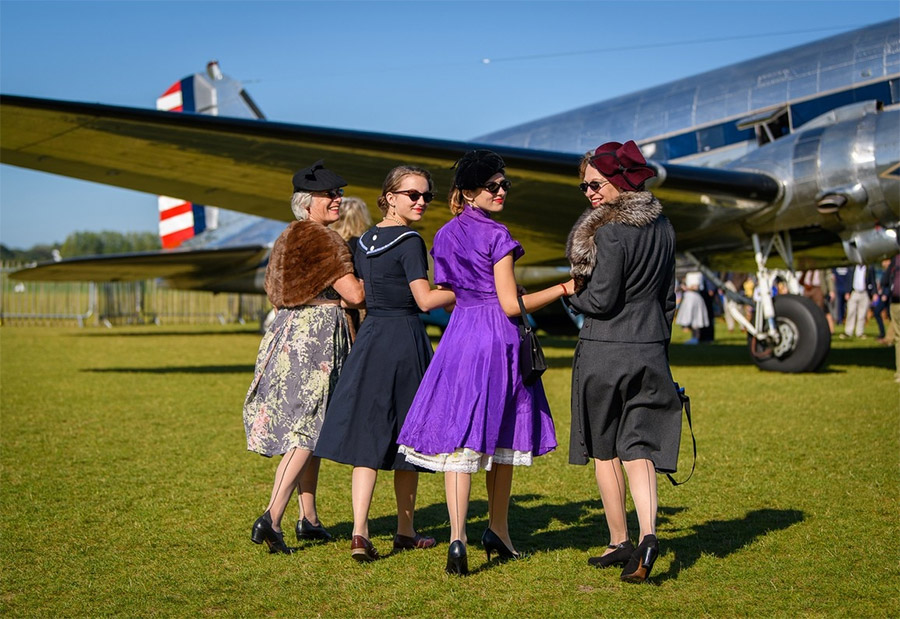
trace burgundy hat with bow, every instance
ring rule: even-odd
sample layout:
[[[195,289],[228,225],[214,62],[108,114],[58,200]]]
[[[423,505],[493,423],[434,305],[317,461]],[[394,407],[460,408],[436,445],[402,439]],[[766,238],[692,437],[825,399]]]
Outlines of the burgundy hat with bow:
[[[644,181],[657,175],[655,170],[648,165],[639,148],[634,141],[630,140],[624,144],[617,142],[608,142],[598,147],[591,158],[591,164],[608,180],[623,191],[637,191],[642,190]]]

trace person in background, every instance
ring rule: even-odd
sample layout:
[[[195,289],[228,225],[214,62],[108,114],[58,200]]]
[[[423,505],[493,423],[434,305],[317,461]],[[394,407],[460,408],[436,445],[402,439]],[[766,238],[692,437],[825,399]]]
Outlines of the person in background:
[[[489,561],[494,552],[503,560],[519,558],[510,538],[508,514],[514,465],[530,465],[535,457],[556,449],[555,429],[541,381],[526,386],[519,368],[519,319],[521,302],[526,312],[536,310],[572,293],[572,281],[520,296],[512,264],[525,253],[506,227],[491,218],[503,210],[511,185],[505,174],[503,158],[489,150],[468,151],[458,162],[448,204],[454,217],[436,232],[433,248],[436,284],[454,290],[457,304],[409,411],[397,442],[407,461],[430,470],[445,472],[445,489],[450,525],[450,543],[446,567],[448,573],[463,575],[468,573],[466,520],[468,512],[472,474],[482,469],[487,470],[488,525],[481,539]]]
[[[668,349],[675,306],[675,233],[658,200],[644,188],[644,182],[655,175],[634,142],[609,142],[586,154],[581,163],[582,188],[592,207],[575,223],[566,246],[577,291],[566,301],[586,316],[574,355],[572,378],[570,464],[585,464],[592,460],[609,532],[609,544],[603,554],[587,561],[597,567],[624,566],[619,579],[635,584],[647,580],[659,552],[656,525],[658,499],[656,473],[676,471],[681,432],[682,403],[669,368]],[[639,520],[640,542],[636,549],[629,536],[626,519],[626,476]],[[697,311],[706,309],[698,294]]]
[[[412,166],[399,166],[388,172],[378,204],[384,219],[363,233],[356,246],[354,263],[366,289],[367,316],[347,360],[329,406],[316,451],[317,456],[353,466],[352,485],[353,528],[351,543],[351,558],[361,562],[373,561],[381,557],[369,539],[368,516],[379,470],[393,470],[397,515],[397,528],[392,550],[427,549],[436,545],[435,539],[417,533],[413,522],[419,472],[398,451],[397,438],[417,389],[432,356],[431,344],[418,312],[449,305],[455,300],[452,291],[431,289],[428,280],[428,267],[424,239],[409,225],[421,220],[434,195],[431,174],[424,169]]]
[[[675,322],[684,329],[690,329],[692,334],[691,338],[687,340],[684,344],[693,345],[700,343],[700,330],[708,326],[711,322],[706,303],[700,292],[703,280],[702,274],[698,271],[687,272],[682,289],[682,297]]]
[[[847,267],[837,267],[832,270],[834,281],[834,304],[833,308],[835,312],[834,316],[835,324],[839,325],[844,323],[846,316],[847,300],[852,289],[852,269]]]
[[[338,221],[328,226],[337,232],[350,246],[351,253],[355,251],[359,237],[372,226],[372,220],[365,202],[359,197],[345,196],[342,200],[339,213],[340,217]]]
[[[888,274],[886,278],[889,283],[889,297],[890,303],[889,307],[891,326],[893,330],[893,342],[895,349],[895,372],[894,376],[895,382],[900,383],[900,253],[892,258],[887,269]]]
[[[258,544],[266,543],[272,553],[293,553],[284,541],[280,522],[294,489],[301,494],[302,514],[300,532],[305,538],[328,539],[330,535],[318,519],[315,501],[319,461],[312,456],[324,418],[327,404],[350,346],[348,325],[342,305],[360,305],[364,300],[363,285],[354,275],[352,259],[343,238],[326,226],[337,221],[345,180],[318,162],[294,174],[291,207],[295,219],[277,239],[270,254],[265,280],[266,293],[278,313],[262,338],[251,384],[244,403],[243,418],[249,450],[268,457],[281,455],[268,505],[251,529],[251,540]]]
[[[864,329],[871,299],[874,294],[874,276],[865,265],[857,265],[850,270],[849,290],[845,295],[847,310],[843,337],[848,338],[854,336],[858,338],[865,338]]]
[[[891,269],[892,259],[886,259],[881,262],[882,269],[881,276],[878,283],[878,293],[879,297],[878,302],[881,308],[882,315],[885,320],[886,327],[884,336],[878,342],[885,346],[893,344],[894,330],[891,321],[890,309],[891,297],[891,288],[892,284],[891,279],[892,271]]]
[[[337,232],[347,242],[351,255],[354,255],[360,235],[372,226],[372,220],[366,204],[361,198],[347,196],[342,199],[340,210],[340,219],[329,227]],[[351,342],[355,340],[366,311],[364,308],[347,308],[346,311],[351,334]]]
[[[806,270],[801,273],[798,278],[803,290],[803,296],[808,298],[821,309],[825,316],[829,326],[830,333],[834,333],[834,327],[833,320],[828,307],[826,290],[828,286],[828,279],[822,270]]]

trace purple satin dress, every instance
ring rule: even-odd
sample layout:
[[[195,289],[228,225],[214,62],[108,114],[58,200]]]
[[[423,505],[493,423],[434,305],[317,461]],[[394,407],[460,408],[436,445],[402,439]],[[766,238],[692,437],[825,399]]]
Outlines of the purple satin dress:
[[[492,220],[482,211],[466,206],[464,211],[441,228],[436,234],[433,250],[436,284],[454,289],[456,305],[447,328],[420,385],[397,440],[408,461],[431,470],[473,472],[481,468],[489,469],[494,462],[504,464],[530,464],[533,457],[549,452],[557,446],[553,421],[541,381],[529,387],[524,385],[518,370],[519,319],[506,316],[497,298],[493,270],[494,265],[511,251],[515,260],[524,254],[521,245],[513,239],[505,226]]]

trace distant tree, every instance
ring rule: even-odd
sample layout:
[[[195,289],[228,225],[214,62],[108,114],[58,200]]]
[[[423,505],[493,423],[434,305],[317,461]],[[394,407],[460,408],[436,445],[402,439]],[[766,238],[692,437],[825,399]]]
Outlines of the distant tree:
[[[91,232],[87,231],[71,233],[63,243],[60,252],[63,258],[71,258],[83,256],[111,254],[155,250],[160,249],[161,245],[158,236],[150,232],[135,232],[123,233],[112,231]]]
[[[54,249],[59,249],[60,245],[56,243],[51,245],[43,244],[39,244],[34,246],[30,249],[25,250],[8,247],[4,245],[0,245],[0,260],[14,262],[40,262],[52,260],[52,253]]]

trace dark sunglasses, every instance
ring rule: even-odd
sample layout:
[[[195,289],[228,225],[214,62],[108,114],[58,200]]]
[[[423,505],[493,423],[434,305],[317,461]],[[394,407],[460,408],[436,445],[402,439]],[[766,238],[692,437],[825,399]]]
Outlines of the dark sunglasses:
[[[603,187],[611,183],[608,181],[601,182],[597,181],[592,181],[590,182],[582,182],[578,187],[583,193],[587,193],[588,188],[595,192],[597,192]]]
[[[508,192],[511,187],[511,183],[507,178],[502,181],[498,182],[491,182],[484,185],[483,188],[491,194],[496,195],[499,191],[501,189]]]
[[[311,192],[314,193],[323,194],[332,200],[338,197],[341,197],[345,194],[343,188],[338,188],[334,189],[317,191]]]
[[[418,202],[419,198],[423,198],[426,204],[431,202],[434,198],[434,194],[429,191],[424,192],[420,192],[416,190],[400,190],[391,192],[389,193],[401,194],[406,195],[413,203]]]

